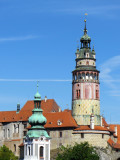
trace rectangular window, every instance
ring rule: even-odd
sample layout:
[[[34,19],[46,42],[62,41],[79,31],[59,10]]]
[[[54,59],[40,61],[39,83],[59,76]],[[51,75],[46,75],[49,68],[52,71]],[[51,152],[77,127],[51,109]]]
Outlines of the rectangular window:
[[[8,128],[8,139],[10,136],[10,130]]]
[[[104,139],[104,134],[102,134],[102,139]]]
[[[27,123],[22,124],[24,125],[24,129],[26,129],[27,125]]]
[[[96,99],[99,99],[99,90],[96,90]]]
[[[81,133],[81,138],[84,138],[84,133]]]
[[[4,139],[5,137],[5,130],[4,128],[3,133]]]
[[[23,134],[25,137],[27,133],[27,131],[24,131]]]
[[[60,131],[59,133],[59,137],[62,137],[62,132]]]

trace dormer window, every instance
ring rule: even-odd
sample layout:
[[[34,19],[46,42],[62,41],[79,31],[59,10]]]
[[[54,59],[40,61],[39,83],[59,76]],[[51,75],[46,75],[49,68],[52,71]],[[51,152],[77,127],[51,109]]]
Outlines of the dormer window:
[[[59,120],[58,119],[57,123],[59,126],[63,123]]]

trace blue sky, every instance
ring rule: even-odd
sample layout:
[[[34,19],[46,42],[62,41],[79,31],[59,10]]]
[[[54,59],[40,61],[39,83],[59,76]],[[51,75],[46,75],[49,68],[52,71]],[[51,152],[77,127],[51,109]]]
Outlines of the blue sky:
[[[36,80],[43,80],[39,82],[39,91],[43,99],[46,95],[49,98],[54,98],[61,107],[62,109],[67,108],[71,109],[71,98],[72,94],[71,83],[71,72],[75,67],[75,53],[77,46],[77,42],[83,34],[84,22],[85,17],[84,14],[88,12],[87,23],[88,35],[92,38],[92,43],[95,47],[97,62],[97,68],[101,71],[100,76],[100,85],[101,113],[105,116],[107,121],[113,123],[120,123],[120,49],[120,30],[119,32],[120,24],[120,0],[105,0],[97,1],[95,0],[87,1],[79,0],[53,0],[49,1],[31,0],[9,0],[0,0],[0,110],[16,110],[16,106],[18,102],[23,106],[27,100],[32,100],[36,90]],[[64,80],[62,81],[54,81],[56,80]],[[12,79],[15,81],[8,81]]]

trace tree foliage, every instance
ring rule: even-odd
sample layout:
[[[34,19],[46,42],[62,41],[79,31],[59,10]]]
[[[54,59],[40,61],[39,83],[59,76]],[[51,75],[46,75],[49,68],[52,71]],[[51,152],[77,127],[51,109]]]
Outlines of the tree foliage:
[[[18,157],[14,155],[12,151],[10,149],[9,151],[9,147],[8,149],[4,144],[0,149],[0,160],[18,160]]]
[[[85,143],[78,144],[76,143],[73,147],[71,146],[64,147],[63,145],[61,148],[61,153],[59,153],[56,159],[57,160],[99,160],[99,157],[96,152],[94,147],[91,146],[87,143],[89,142],[83,142]]]

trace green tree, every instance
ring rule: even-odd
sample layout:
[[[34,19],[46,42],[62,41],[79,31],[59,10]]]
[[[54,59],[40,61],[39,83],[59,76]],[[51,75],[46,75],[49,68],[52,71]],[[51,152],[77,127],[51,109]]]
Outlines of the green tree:
[[[61,151],[58,155],[56,159],[57,160],[99,160],[99,157],[96,152],[95,147],[90,146],[88,143],[89,142],[83,142],[85,143],[78,144],[76,143],[73,147],[71,146],[64,147],[63,145],[60,149],[61,149]]]
[[[8,149],[4,144],[1,148],[0,146],[0,160],[18,160],[18,157],[14,155],[12,151],[10,149],[9,151],[9,147]]]

